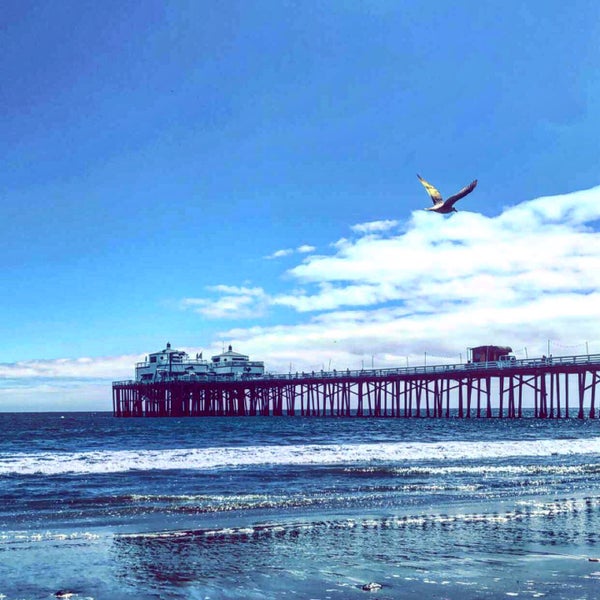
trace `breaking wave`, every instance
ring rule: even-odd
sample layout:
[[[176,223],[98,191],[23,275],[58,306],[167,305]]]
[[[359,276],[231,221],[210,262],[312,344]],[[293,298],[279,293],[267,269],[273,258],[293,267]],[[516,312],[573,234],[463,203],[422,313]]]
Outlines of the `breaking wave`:
[[[136,471],[169,470],[212,470],[216,469],[273,466],[342,466],[369,463],[390,463],[415,468],[414,462],[425,461],[443,464],[456,461],[495,459],[522,457],[541,457],[576,455],[600,455],[600,437],[582,440],[556,439],[513,441],[491,441],[393,442],[373,444],[348,444],[278,445],[219,448],[72,452],[6,453],[0,454],[0,475],[26,475],[97,474]]]

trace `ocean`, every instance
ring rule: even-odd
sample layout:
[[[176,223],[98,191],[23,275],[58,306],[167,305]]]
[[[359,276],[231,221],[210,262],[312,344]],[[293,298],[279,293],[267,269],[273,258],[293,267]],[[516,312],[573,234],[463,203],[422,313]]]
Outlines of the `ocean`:
[[[0,414],[0,595],[5,600],[65,598],[102,600],[161,599],[422,599],[543,598],[594,599],[600,597],[600,496],[600,423],[591,420],[395,419],[269,417],[158,419],[117,419],[106,413],[4,414]]]

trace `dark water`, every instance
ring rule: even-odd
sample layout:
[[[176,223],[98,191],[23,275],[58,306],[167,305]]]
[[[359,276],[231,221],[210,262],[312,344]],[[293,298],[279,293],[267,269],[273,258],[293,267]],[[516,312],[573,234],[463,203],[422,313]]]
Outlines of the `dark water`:
[[[480,598],[600,598],[600,564],[588,559],[600,557],[600,424],[590,421],[429,420],[282,418],[116,419],[105,413],[0,415],[0,599],[52,598],[58,590],[73,592],[73,599],[192,598],[297,598],[403,598],[475,599]],[[360,586],[373,580],[383,586],[377,592],[364,592]]]

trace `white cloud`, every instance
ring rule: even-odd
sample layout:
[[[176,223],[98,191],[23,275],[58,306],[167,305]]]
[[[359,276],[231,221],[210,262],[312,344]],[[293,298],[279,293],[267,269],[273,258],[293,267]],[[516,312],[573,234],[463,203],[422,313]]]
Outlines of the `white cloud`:
[[[269,255],[263,258],[270,260],[287,256],[289,256],[295,253],[305,254],[313,252],[316,250],[316,247],[308,244],[303,244],[294,249],[292,248],[281,249],[276,251]]]
[[[269,260],[284,257],[293,254],[294,250],[292,248],[288,248],[286,249],[281,249],[274,252],[270,255],[263,257]]]
[[[372,285],[368,284],[362,285],[336,286],[326,283],[321,283],[317,294],[311,295],[306,293],[302,294],[280,294],[269,299],[271,304],[291,307],[300,312],[307,312],[319,310],[332,310],[344,305],[355,306],[368,306],[382,303],[397,297],[393,285]]]
[[[130,378],[133,371],[132,365],[144,358],[139,355],[121,355],[123,356],[89,358],[91,357],[28,360],[11,363],[0,363],[0,387],[18,384],[19,380],[39,379],[66,380],[109,380],[123,378]]]
[[[289,271],[293,278],[306,285],[309,292],[293,302],[301,310],[317,310],[339,306],[361,306],[391,300],[411,302],[423,296],[426,302],[447,301],[447,296],[460,298],[463,291],[483,297],[490,294],[485,290],[493,287],[499,298],[511,296],[515,299],[523,294],[544,293],[568,289],[584,291],[594,289],[599,283],[600,235],[589,228],[581,227],[581,220],[562,223],[549,222],[547,215],[540,210],[548,205],[533,201],[529,207],[525,203],[494,218],[472,213],[462,212],[445,219],[426,213],[413,213],[407,231],[397,236],[383,239],[366,237],[339,245],[334,255],[311,257]],[[600,217],[597,204],[594,212],[589,210],[586,217],[591,221]],[[282,296],[277,303],[288,303],[288,298]],[[585,197],[587,208],[595,205]],[[588,195],[600,196],[597,188]],[[574,199],[581,202],[581,194],[576,194]]]
[[[297,253],[308,253],[316,251],[316,247],[311,245],[304,244],[296,248]]]
[[[224,318],[234,319],[239,318],[257,317],[262,314],[267,303],[267,296],[262,288],[254,287],[215,285],[208,288],[208,292],[215,292],[219,295],[215,298],[186,298],[181,301],[180,306],[184,309],[190,309],[206,317],[215,319]]]
[[[357,224],[351,226],[352,231],[360,234],[364,234],[379,233],[389,230],[396,227],[400,222],[396,220],[377,220],[379,221],[374,221]]]
[[[59,383],[54,382],[40,383],[33,380],[19,386],[0,386],[0,410],[9,412],[30,411],[92,411],[96,410],[107,411],[112,411],[112,393],[110,381],[102,383],[71,381]]]

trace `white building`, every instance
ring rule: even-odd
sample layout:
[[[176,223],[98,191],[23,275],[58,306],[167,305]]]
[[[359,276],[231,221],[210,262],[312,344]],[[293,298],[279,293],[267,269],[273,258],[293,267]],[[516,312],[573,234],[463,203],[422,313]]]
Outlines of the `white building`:
[[[264,374],[264,361],[250,361],[248,356],[233,351],[230,345],[228,351],[212,357],[210,362],[203,360],[202,353],[197,354],[195,358],[190,358],[186,352],[172,349],[170,343],[167,343],[166,348],[159,352],[149,354],[145,361],[135,364],[136,381],[150,382],[176,379],[187,380],[236,379],[259,377]]]
[[[244,355],[233,351],[230,344],[227,351],[211,357],[210,370],[217,376],[232,378],[257,377],[264,375],[264,362],[260,361],[250,361],[248,355]]]

